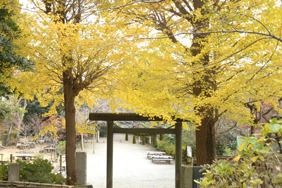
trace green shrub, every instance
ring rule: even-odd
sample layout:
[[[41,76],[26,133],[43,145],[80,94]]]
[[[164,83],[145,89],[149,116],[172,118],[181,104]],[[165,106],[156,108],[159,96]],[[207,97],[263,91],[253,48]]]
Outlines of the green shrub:
[[[5,165],[0,165],[0,180],[3,181],[8,181],[8,172],[9,164],[3,164]]]
[[[170,155],[174,156],[175,154],[175,145],[165,140],[161,140],[163,141],[159,141],[157,144],[157,149],[165,152],[169,155]]]
[[[165,149],[165,145],[168,143],[166,141],[162,140],[163,141],[158,141],[157,144],[157,148],[156,146],[157,150],[164,151]]]
[[[259,125],[261,128],[261,133],[259,138],[255,137],[244,137],[244,141],[238,148],[239,152],[238,156],[234,158],[232,162],[228,161],[217,161],[210,165],[204,165],[204,170],[206,171],[204,174],[204,178],[196,182],[203,187],[240,187],[244,188],[251,187],[259,187],[263,188],[268,187],[281,187],[282,181],[282,174],[280,169],[282,161],[282,157],[280,153],[271,146],[279,143],[279,139],[276,139],[276,135],[282,136],[282,128],[280,124],[282,124],[282,120],[272,119],[271,122],[264,125]],[[273,135],[275,138],[272,138]]]
[[[107,127],[101,127],[100,131],[99,132],[100,135],[98,136],[102,137],[106,137],[107,135]]]
[[[39,158],[32,162],[26,161],[21,161],[17,160],[16,162],[19,163],[20,167],[20,181],[31,182],[59,184],[65,183],[65,178],[64,178],[60,175],[53,174],[52,171],[54,168],[51,163],[50,161]],[[4,181],[8,181],[8,172],[9,164],[4,165],[0,166],[0,179]]]
[[[225,150],[225,145],[218,142],[217,141],[216,148],[216,153],[218,156],[222,156],[226,153]]]
[[[166,140],[161,140],[163,141],[160,141],[155,144],[152,145],[158,150],[163,151],[167,153],[167,155],[175,156],[175,144],[172,143]],[[185,163],[187,163],[186,149],[186,145],[182,145],[182,161]]]
[[[175,145],[174,144],[170,144],[165,147],[165,152],[169,155],[174,156],[175,154]]]
[[[246,188],[247,186],[251,187],[255,187],[261,184],[261,180],[258,174],[255,167],[249,159],[244,159],[237,163],[231,162],[226,160],[222,160],[216,161],[211,165],[205,165],[204,169],[208,172],[205,173],[205,178],[203,178],[201,182],[197,182],[203,186],[200,187],[217,187],[221,188],[230,187],[238,187]]]
[[[65,179],[60,175],[53,174],[52,171],[54,168],[51,163],[51,162],[45,159],[38,158],[31,163],[26,161],[21,161],[17,160],[17,161],[20,165],[20,180],[23,181],[31,182],[48,183],[52,183],[61,184],[65,182]]]

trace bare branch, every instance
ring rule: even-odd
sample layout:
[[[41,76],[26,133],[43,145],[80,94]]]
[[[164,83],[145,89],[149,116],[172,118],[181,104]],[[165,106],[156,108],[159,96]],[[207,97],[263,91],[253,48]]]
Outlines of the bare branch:
[[[268,29],[262,22],[255,18],[251,16],[239,13],[237,14],[248,17],[256,21],[262,25],[267,31],[269,34],[270,35],[272,35],[270,31]]]
[[[254,41],[238,51],[233,53],[232,54],[228,56],[223,59],[213,63],[202,66],[198,68],[187,70],[174,72],[174,73],[187,72],[191,72],[191,73],[198,70],[208,67],[213,66],[224,61],[237,54],[243,51],[257,42],[261,40],[263,40],[271,37],[264,37],[259,39],[258,39]]]
[[[228,129],[219,133],[219,135],[222,135],[230,131],[237,126],[237,122],[235,122],[235,124]]]
[[[220,33],[235,33],[250,34],[266,36],[270,38],[272,38],[278,40],[280,42],[282,42],[282,38],[280,38],[274,35],[270,34],[263,33],[259,32],[251,31],[245,31],[235,30],[227,31],[221,30],[223,31],[215,31],[199,32],[188,32],[184,33],[174,34],[174,36],[189,35],[196,35],[194,34],[200,35],[204,35]],[[160,39],[165,39],[171,37],[169,36],[167,37],[160,37],[144,38],[139,38],[139,40],[148,40],[153,39],[151,40]]]

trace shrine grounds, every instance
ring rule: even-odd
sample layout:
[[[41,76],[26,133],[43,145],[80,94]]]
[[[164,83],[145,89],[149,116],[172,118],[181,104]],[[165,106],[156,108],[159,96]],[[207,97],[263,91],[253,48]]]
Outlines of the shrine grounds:
[[[113,188],[171,188],[175,187],[175,165],[173,160],[171,164],[163,163],[156,164],[147,158],[147,151],[152,151],[156,150],[150,146],[152,145],[141,145],[140,143],[132,144],[132,135],[129,135],[129,141],[125,141],[125,134],[114,134],[113,164]],[[95,188],[106,188],[106,149],[107,145],[106,143],[107,137],[101,137],[98,143],[95,141],[95,152],[93,155],[93,145],[90,139],[84,145],[84,150],[87,154],[87,183]],[[25,154],[38,155],[40,150],[44,149],[49,144],[47,143],[41,144],[36,144],[35,148],[21,150],[15,147],[10,147],[3,149],[0,151],[3,155],[3,160],[8,161],[11,153],[14,157],[20,154]],[[44,159],[54,160],[54,154],[48,153],[41,153]],[[54,172],[59,171],[59,162],[52,163],[55,167]],[[80,147],[76,151],[81,152]],[[64,171],[62,175],[66,175]]]
[[[149,145],[132,144],[132,136],[129,135],[129,141],[125,141],[125,134],[114,134],[113,167],[113,187],[116,188],[171,188],[175,187],[175,166],[173,161],[171,164],[163,163],[155,164],[147,158],[147,151],[151,151],[156,150]],[[100,138],[100,141],[95,143],[95,152],[93,155],[93,145],[89,142],[85,144],[84,152],[87,152],[87,183],[93,185],[93,188],[106,188],[106,138]]]

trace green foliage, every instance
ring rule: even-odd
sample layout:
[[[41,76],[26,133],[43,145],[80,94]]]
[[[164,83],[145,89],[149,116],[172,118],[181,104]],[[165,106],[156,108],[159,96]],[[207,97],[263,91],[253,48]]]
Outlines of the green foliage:
[[[204,187],[217,187],[221,188],[230,187],[245,187],[249,186],[253,187],[261,184],[261,180],[256,172],[255,166],[253,166],[251,161],[249,160],[251,159],[243,159],[240,163],[236,163],[225,160],[222,160],[216,161],[211,165],[205,165],[204,167],[206,171],[205,174],[204,172],[205,176],[201,181],[195,181]]]
[[[225,149],[227,147],[231,149],[231,150],[235,150],[237,149],[236,142],[236,138],[238,134],[236,134],[230,131],[231,132],[227,132],[223,134],[217,136],[215,139],[217,143],[218,144],[225,145]]]
[[[17,160],[17,164],[18,162],[20,165],[20,180],[23,181],[31,182],[48,183],[53,183],[60,184],[65,182],[65,179],[60,175],[58,175],[51,173],[54,168],[51,163],[50,161],[39,158],[35,160],[34,159],[33,163],[22,161]]]
[[[187,145],[192,147],[192,154],[194,158],[196,155],[196,150],[195,133],[193,129],[193,125],[192,124],[190,125],[189,123],[189,129],[184,129],[183,127],[182,134],[182,161],[187,164],[186,148]],[[159,140],[157,143],[153,143],[152,146],[159,150],[166,152],[169,155],[175,156],[175,135],[173,134],[163,134],[163,140]],[[145,123],[140,126],[144,128],[149,128],[151,125],[150,121]],[[160,125],[166,129],[172,126],[169,124]],[[159,124],[156,126],[160,126]]]
[[[24,112],[24,109],[20,107],[20,105],[15,103],[14,100],[13,96],[8,96],[5,98],[0,97],[0,120],[3,119],[13,120],[14,119],[13,112],[21,114]]]
[[[59,141],[59,142],[56,146],[56,147],[60,152],[60,154],[64,154],[65,153],[66,141],[65,140],[63,141]]]
[[[196,157],[196,145],[195,132],[193,128],[191,127],[187,130],[183,129],[182,136],[182,144],[186,146],[190,146],[192,149],[192,156],[195,157]]]
[[[257,135],[254,135],[258,137],[244,137],[244,142],[238,147],[239,155],[232,160],[234,161],[217,161],[210,165],[205,165],[203,170],[206,170],[204,178],[197,182],[203,187],[256,187],[254,186],[264,187],[267,185],[274,187],[281,186],[282,180],[282,172],[276,169],[281,168],[282,154],[272,145],[278,145],[282,134],[282,128],[281,126],[282,120],[273,119],[268,123],[264,125],[259,125],[261,128],[261,134]]]
[[[0,119],[5,119],[5,117],[13,118],[12,117],[12,107],[1,101],[3,100],[0,100],[0,101]]]
[[[216,154],[219,156],[223,156],[225,153],[225,145],[218,142],[217,141],[216,148]]]
[[[100,134],[99,132],[100,136],[101,137],[106,137],[107,135],[107,127],[106,126],[102,126],[100,130]]]
[[[41,106],[40,103],[36,97],[37,96],[35,96],[33,101],[28,102],[26,107],[26,111],[27,111],[24,116],[23,122],[28,123],[30,121],[30,117],[35,114],[39,114],[37,115],[41,116],[49,111],[50,107],[50,105],[49,105],[46,107]]]
[[[159,141],[157,144],[157,149],[163,151],[164,151],[169,155],[170,155],[174,156],[175,154],[175,146],[174,144],[169,142],[165,140],[161,140],[163,141]]]
[[[8,181],[8,171],[9,165],[7,164],[3,164],[5,165],[0,165],[0,180],[3,181]]]
[[[58,175],[51,173],[54,167],[52,165],[50,161],[39,158],[32,163],[20,161],[20,170],[21,180],[24,181],[34,182],[49,183],[54,183],[61,184],[65,182],[65,179],[60,175]]]
[[[16,144],[18,131],[17,130],[13,130],[10,135],[8,142],[8,143],[12,144]],[[0,139],[2,142],[3,144],[3,142],[6,138],[8,133],[8,130],[4,130],[1,132]]]
[[[26,161],[21,161],[17,160],[16,162],[19,163],[20,167],[20,181],[32,182],[47,183],[53,183],[60,184],[65,183],[65,178],[64,178],[60,175],[58,175],[51,173],[54,167],[52,165],[50,161],[39,158],[32,162]],[[8,172],[9,164],[5,164],[0,166],[0,180],[7,181],[8,179]]]
[[[5,4],[2,4],[2,7],[0,4],[0,50],[1,48],[0,55],[0,79],[4,74],[7,78],[12,76],[12,67],[16,67],[22,70],[31,70],[32,64],[33,63],[22,56],[16,53],[15,51],[19,49],[19,47],[13,43],[13,40],[19,37],[20,31],[20,30],[17,24],[16,25],[17,19],[16,21],[18,15],[16,15],[15,11],[7,9]],[[7,94],[11,94],[9,90],[10,90],[10,86],[5,85],[4,83],[0,81],[0,96],[4,96]],[[15,5],[19,2],[14,1]]]

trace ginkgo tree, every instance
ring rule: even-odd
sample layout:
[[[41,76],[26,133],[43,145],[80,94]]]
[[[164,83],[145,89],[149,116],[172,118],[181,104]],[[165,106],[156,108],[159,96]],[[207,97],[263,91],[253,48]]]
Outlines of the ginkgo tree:
[[[137,113],[154,116],[161,116],[168,119],[173,116],[194,122],[196,127],[197,165],[211,164],[215,157],[215,134],[214,125],[223,114],[228,118],[235,120],[240,124],[247,123],[253,126],[253,113],[247,108],[248,104],[253,104],[258,110],[261,105],[261,101],[267,102],[280,112],[277,98],[281,96],[281,73],[280,69],[281,63],[281,3],[275,0],[259,1],[248,0],[234,1],[200,0],[169,0],[167,1],[133,1],[129,3],[125,1],[115,1],[113,6],[117,9],[118,15],[126,19],[129,27],[140,26],[156,30],[152,32],[140,32],[131,37],[135,40],[144,42],[132,57],[130,66],[124,69],[116,85],[118,89],[113,91],[119,98],[118,104],[127,109],[132,109]]]
[[[75,157],[76,143],[76,135],[75,108],[85,103],[90,106],[96,102],[95,97],[102,96],[108,85],[115,77],[116,73],[123,65],[125,61],[122,55],[120,55],[121,49],[126,51],[126,46],[118,42],[123,29],[118,25],[113,24],[108,24],[112,16],[109,18],[99,16],[99,10],[108,6],[106,2],[83,0],[41,0],[32,0],[33,11],[24,11],[23,18],[18,24],[22,30],[22,35],[26,37],[17,43],[22,48],[21,55],[28,58],[34,62],[35,66],[35,71],[31,72],[17,72],[13,80],[6,80],[7,84],[11,85],[11,90],[16,88],[20,91],[24,91],[26,98],[31,98],[35,93],[42,106],[47,106],[50,101],[54,103],[50,108],[49,115],[56,113],[56,107],[62,103],[65,109],[66,129],[66,152],[67,184],[77,184]]]

